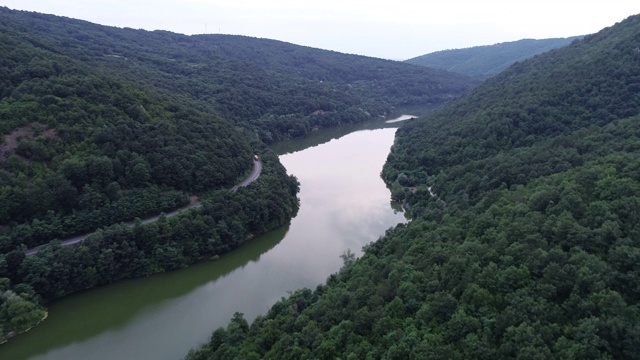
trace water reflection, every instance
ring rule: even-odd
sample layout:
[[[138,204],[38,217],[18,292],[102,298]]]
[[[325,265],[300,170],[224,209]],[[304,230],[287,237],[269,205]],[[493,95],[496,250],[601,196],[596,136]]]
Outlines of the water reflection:
[[[384,121],[386,122],[384,123],[391,124],[408,120],[412,120],[416,118],[416,117],[417,116],[413,115],[404,114],[396,118]]]
[[[214,329],[227,324],[234,312],[242,312],[250,322],[289,292],[304,287],[314,288],[342,266],[340,255],[348,249],[359,255],[363,246],[378,239],[390,227],[406,221],[400,207],[389,207],[390,194],[379,175],[394,139],[395,129],[403,123],[388,124],[383,119],[372,123],[346,126],[315,133],[309,138],[274,146],[288,172],[297,176],[301,184],[300,210],[289,226],[257,238],[215,262],[199,264],[184,270],[119,283],[65,298],[51,306],[49,319],[25,335],[16,338],[0,348],[0,359],[181,359],[188,350],[207,340]]]
[[[397,128],[401,126],[404,121],[428,114],[431,110],[430,108],[416,108],[410,113],[418,115],[409,115],[401,114],[393,115],[388,118],[381,118],[376,120],[363,123],[351,124],[346,124],[331,128],[321,130],[313,132],[303,139],[297,139],[284,141],[271,145],[271,149],[279,155],[297,152],[308,148],[326,143],[330,141],[339,139],[346,135],[357,131],[383,129],[388,128]]]
[[[244,268],[251,263],[258,262],[263,255],[280,243],[289,230],[289,224],[245,243],[237,249],[216,261],[197,264],[185,269],[138,279],[127,280],[108,286],[101,287],[67,297],[50,305],[50,317],[39,326],[13,339],[8,343],[0,347],[0,359],[24,359],[40,354],[47,354],[34,359],[63,359],[89,359],[100,358],[98,353],[91,350],[87,353],[73,345],[103,334],[90,342],[116,344],[106,339],[112,337],[114,333],[136,323],[145,323],[140,330],[144,332],[153,331],[158,324],[154,322],[148,322],[150,314],[161,312],[163,307],[182,314],[181,319],[185,318],[184,314],[189,312],[189,307],[179,310],[181,303],[190,304],[181,300],[173,301],[208,283],[216,281],[227,276],[234,270]],[[207,321],[198,314],[194,320]],[[169,328],[173,325],[159,325],[163,328]],[[82,352],[84,357],[79,357],[77,352]]]

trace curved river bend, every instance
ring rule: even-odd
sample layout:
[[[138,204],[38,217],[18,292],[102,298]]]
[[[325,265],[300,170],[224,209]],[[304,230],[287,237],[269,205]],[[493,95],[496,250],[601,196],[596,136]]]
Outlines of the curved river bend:
[[[304,287],[314,288],[342,266],[339,256],[348,248],[360,256],[362,246],[379,238],[386,229],[406,220],[401,212],[392,208],[389,192],[379,175],[394,138],[397,123],[386,123],[382,121],[319,131],[306,139],[278,144],[274,148],[288,172],[297,176],[301,184],[299,214],[287,226],[256,238],[215,262],[201,263],[183,270],[125,281],[70,296],[51,304],[47,320],[29,332],[12,339],[0,348],[0,359],[119,359],[180,359],[191,349],[206,341],[214,329],[226,325],[235,311],[244,312],[246,320],[251,321],[290,291]]]

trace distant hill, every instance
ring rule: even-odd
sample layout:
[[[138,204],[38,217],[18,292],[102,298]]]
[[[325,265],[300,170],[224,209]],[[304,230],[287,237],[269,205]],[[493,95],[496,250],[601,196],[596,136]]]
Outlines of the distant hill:
[[[442,69],[479,78],[486,78],[498,73],[517,61],[521,61],[547,51],[565,46],[583,36],[575,36],[567,38],[557,38],[537,40],[531,39],[523,39],[518,41],[499,43],[494,45],[480,46],[468,48],[438,51],[406,60],[407,63],[423,66]]]
[[[239,125],[257,132],[263,141],[271,142],[286,138],[303,136],[314,128],[359,121],[386,113],[396,106],[419,104],[436,105],[461,95],[477,83],[467,77],[440,70],[419,68],[399,62],[345,54],[306,47],[273,40],[229,35],[204,35],[188,36],[162,31],[148,31],[107,27],[78,20],[39,14],[7,10],[2,11],[8,34],[15,34],[42,50],[70,57],[94,68],[142,88],[196,102],[199,109],[215,113]]]
[[[396,199],[405,201],[412,214],[412,221],[387,231],[381,239],[365,247],[363,257],[357,260],[344,253],[344,267],[317,288],[296,291],[249,324],[237,313],[226,327],[215,331],[206,345],[188,355],[187,360],[240,358],[297,359],[640,359],[640,126],[640,14],[569,45],[515,64],[463,97],[448,104],[426,118],[412,121],[400,128],[382,174]]]

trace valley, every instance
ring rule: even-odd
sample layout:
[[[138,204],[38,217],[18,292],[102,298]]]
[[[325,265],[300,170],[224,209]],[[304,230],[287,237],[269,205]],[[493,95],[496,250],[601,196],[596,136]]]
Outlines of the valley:
[[[394,209],[389,202],[389,192],[378,175],[397,129],[381,120],[359,124],[359,130],[349,126],[317,131],[315,143],[309,143],[309,139],[279,143],[274,148],[289,173],[296,175],[300,182],[300,212],[287,225],[252,239],[215,261],[197,264],[185,269],[97,288],[61,299],[51,305],[48,319],[36,328],[11,340],[0,348],[0,358],[23,359],[121,359],[125,358],[148,359],[176,359],[207,340],[213,328],[222,326],[239,310],[250,320],[267,311],[270,305],[289,293],[303,287],[314,287],[340,268],[342,261],[339,256],[348,250],[359,255],[363,246],[374,241],[388,228],[407,221],[403,213]],[[326,142],[321,139],[329,136],[333,139]],[[116,342],[118,348],[109,348]]]
[[[440,53],[465,68],[464,74],[401,62],[345,54],[256,37],[218,34],[190,35],[104,26],[85,21],[0,7],[0,320],[0,358],[23,359],[262,359],[423,359],[636,359],[640,357],[640,60],[640,15],[634,15],[590,35],[537,42],[525,41]],[[72,247],[51,239],[67,239],[92,234]],[[178,215],[166,216],[174,209],[186,209]]]

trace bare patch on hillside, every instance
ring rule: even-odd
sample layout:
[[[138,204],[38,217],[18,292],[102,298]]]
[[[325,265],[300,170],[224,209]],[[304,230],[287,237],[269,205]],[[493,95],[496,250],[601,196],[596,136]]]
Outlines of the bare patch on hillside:
[[[0,145],[0,161],[3,161],[16,152],[15,151],[21,139],[33,139],[40,136],[47,138],[57,138],[57,132],[53,129],[43,129],[44,125],[35,122],[19,128],[4,136]]]

